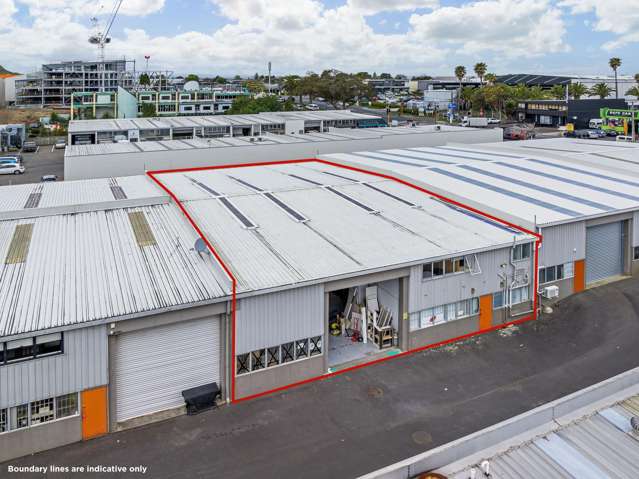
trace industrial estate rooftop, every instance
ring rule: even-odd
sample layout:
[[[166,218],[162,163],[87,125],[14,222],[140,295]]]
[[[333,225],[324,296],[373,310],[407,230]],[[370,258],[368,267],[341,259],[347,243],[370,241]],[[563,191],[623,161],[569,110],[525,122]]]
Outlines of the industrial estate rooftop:
[[[639,442],[637,438],[637,432],[632,429],[630,418],[639,415],[639,396],[634,396],[583,419],[533,440],[512,447],[506,452],[490,458],[490,477],[494,479],[536,478],[583,479],[596,479],[606,477],[636,477],[639,460]],[[446,476],[452,479],[468,479],[470,471],[466,470]],[[476,476],[484,476],[481,471]]]
[[[239,136],[235,137],[201,138],[174,140],[91,144],[87,145],[68,145],[65,151],[65,157],[73,157],[99,155],[103,154],[108,155],[123,153],[130,153],[156,151],[172,151],[181,150],[271,145],[302,143],[320,143],[329,141],[352,140],[369,140],[389,136],[410,135],[430,133],[435,134],[452,131],[474,133],[469,129],[460,127],[443,125],[425,125],[412,127],[400,127],[348,128],[332,128],[327,132],[318,132],[312,131],[299,135],[275,134],[263,133],[258,137]]]
[[[318,163],[306,163],[159,174],[158,178],[177,196],[238,279],[238,293],[248,294],[271,288],[283,288],[386,268],[407,266],[456,254],[467,254],[532,240],[530,236],[452,206],[399,183]],[[229,281],[211,255],[200,254],[194,247],[197,234],[176,206],[147,176],[0,188],[0,198],[17,197],[3,209],[0,225],[0,336],[12,336],[39,330],[135,315],[188,305],[226,301],[231,293]]]
[[[379,119],[381,115],[371,115],[353,112],[349,110],[326,110],[322,111],[307,111],[275,112],[241,115],[210,115],[122,119],[86,120],[76,120],[69,122],[68,133],[133,130],[131,129],[157,129],[207,127],[229,126],[281,124],[289,120],[322,121],[356,120],[367,119]]]
[[[535,225],[544,226],[636,209],[639,204],[639,177],[633,171],[622,172],[618,166],[613,170],[608,166],[612,163],[625,163],[625,158],[635,158],[628,163],[631,167],[639,154],[639,146],[605,142],[590,143],[563,139],[538,141],[510,146],[516,142],[472,145],[455,145],[322,155],[323,159],[337,161],[354,166],[388,172],[440,192],[448,192],[461,201],[490,211],[528,227]],[[571,157],[554,155],[558,151]],[[590,161],[581,161],[586,156]]]

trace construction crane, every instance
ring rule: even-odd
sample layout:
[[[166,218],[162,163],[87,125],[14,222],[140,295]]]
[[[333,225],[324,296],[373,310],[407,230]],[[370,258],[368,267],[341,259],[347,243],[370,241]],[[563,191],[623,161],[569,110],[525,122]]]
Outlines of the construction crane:
[[[116,17],[123,2],[123,0],[116,0],[108,20],[104,29],[100,31],[97,15],[90,19],[91,22],[96,31],[96,34],[90,36],[88,40],[91,44],[98,46],[98,59],[100,62],[104,62],[104,51],[105,45],[111,42],[111,39],[108,35]]]

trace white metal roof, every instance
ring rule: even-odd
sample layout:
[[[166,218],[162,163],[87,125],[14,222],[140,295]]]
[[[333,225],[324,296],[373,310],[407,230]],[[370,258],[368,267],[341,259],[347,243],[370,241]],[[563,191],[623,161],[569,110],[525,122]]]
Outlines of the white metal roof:
[[[28,219],[0,221],[0,337],[71,325],[213,299],[228,295],[226,284],[209,256],[200,257],[192,248],[197,235],[174,205],[158,205],[145,207],[48,216]],[[16,264],[5,264],[5,258],[16,227],[20,224],[34,224],[26,261]],[[155,238],[157,245],[142,247],[138,245],[127,213],[133,211],[144,212]]]
[[[287,120],[293,119],[309,121],[332,120],[378,119],[381,115],[372,115],[352,112],[348,110],[328,110],[313,112],[273,112],[244,115],[194,116],[185,116],[125,119],[74,120],[69,123],[68,133],[75,133],[105,131],[120,131],[132,129],[158,129],[206,126],[220,126],[282,123]]]
[[[527,142],[532,148],[512,150],[511,143],[468,145],[455,145],[322,155],[321,158],[392,173],[439,191],[449,192],[460,200],[475,205],[483,205],[489,210],[503,212],[509,218],[519,218],[530,224],[546,225],[629,210],[639,210],[639,176],[602,168],[591,163],[581,162],[573,155],[570,160],[546,153],[546,140]],[[639,153],[639,148],[632,146],[622,148],[624,154]]]
[[[331,166],[314,163],[249,167],[162,174],[158,177],[183,203],[237,278],[239,292],[255,291],[371,270],[380,269],[420,262],[428,258],[442,257],[510,245],[516,232],[468,215],[401,184]],[[308,221],[300,222],[264,195],[265,191],[273,193],[276,198]],[[220,197],[227,199],[255,228],[247,228],[221,201]],[[530,239],[527,235],[518,234],[518,239]],[[359,182],[363,181],[375,186],[376,190]],[[343,194],[360,204],[345,199]]]
[[[107,143],[84,145],[68,145],[65,151],[65,157],[108,155],[127,153],[205,148],[270,145],[275,144],[308,143],[332,141],[364,140],[396,135],[434,134],[451,131],[470,131],[469,129],[451,126],[443,126],[437,130],[431,125],[411,127],[388,127],[357,129],[347,128],[331,128],[329,132],[320,133],[316,132],[310,132],[300,135],[292,135],[264,133],[258,137],[240,136],[234,137],[202,138],[156,141],[144,141],[132,143]]]
[[[132,202],[138,205],[145,203],[155,204],[168,201],[168,196],[160,189],[141,176],[94,179],[78,181],[50,182],[6,186],[0,187],[0,218],[29,216],[32,210],[46,209],[55,209],[59,212],[64,212],[65,208],[70,212],[92,205],[102,205],[109,204],[114,207],[130,206]],[[40,195],[37,201],[28,201],[33,194]]]
[[[637,466],[639,462],[639,433],[632,429],[630,418],[639,415],[639,397],[635,396],[620,403],[528,442],[511,447],[507,452],[489,458],[490,468],[490,477],[494,479],[543,478],[588,479],[613,478],[637,478]],[[468,479],[470,470],[465,470],[447,475],[452,479]],[[477,478],[484,475],[476,464]]]

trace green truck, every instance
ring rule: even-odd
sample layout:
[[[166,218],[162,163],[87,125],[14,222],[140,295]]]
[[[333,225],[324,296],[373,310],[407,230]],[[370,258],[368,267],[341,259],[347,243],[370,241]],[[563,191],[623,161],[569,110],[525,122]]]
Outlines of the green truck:
[[[632,128],[633,113],[634,113],[635,129],[635,133],[639,128],[639,110],[627,110],[608,108],[600,108],[600,117],[602,120],[602,124],[598,127],[609,135],[628,135]]]

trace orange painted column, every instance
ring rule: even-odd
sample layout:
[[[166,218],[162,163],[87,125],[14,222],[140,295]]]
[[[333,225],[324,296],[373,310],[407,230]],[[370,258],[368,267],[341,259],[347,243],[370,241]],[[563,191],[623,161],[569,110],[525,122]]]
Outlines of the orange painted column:
[[[577,260],[574,264],[573,292],[576,293],[585,290],[585,260]]]
[[[106,434],[108,431],[108,402],[107,387],[103,386],[94,389],[86,390],[81,392],[82,426],[82,431],[83,439],[85,440]]]
[[[480,297],[479,306],[479,331],[489,329],[492,325],[493,302],[492,298],[492,294],[488,294]]]

